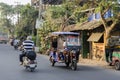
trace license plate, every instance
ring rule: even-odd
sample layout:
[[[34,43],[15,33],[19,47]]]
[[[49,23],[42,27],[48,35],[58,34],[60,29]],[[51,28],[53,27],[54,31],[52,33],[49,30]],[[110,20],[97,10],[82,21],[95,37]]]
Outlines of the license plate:
[[[35,67],[35,64],[30,64],[29,66],[31,67]]]

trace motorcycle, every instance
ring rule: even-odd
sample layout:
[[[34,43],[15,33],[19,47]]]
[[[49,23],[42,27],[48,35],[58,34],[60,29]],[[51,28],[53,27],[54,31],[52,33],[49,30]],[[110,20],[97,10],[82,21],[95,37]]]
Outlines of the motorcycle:
[[[19,40],[15,39],[13,42],[14,49],[17,50],[19,46]]]
[[[17,50],[18,48],[18,44],[16,44],[15,46],[14,44],[14,49]]]
[[[37,66],[37,61],[35,60],[31,60],[26,57],[24,57],[23,62],[23,66],[27,69],[29,69],[32,73],[34,71]]]
[[[24,67],[32,72],[34,71],[37,66],[36,55],[37,54],[33,51],[23,51],[24,54],[25,52],[25,57],[23,57],[23,65]]]

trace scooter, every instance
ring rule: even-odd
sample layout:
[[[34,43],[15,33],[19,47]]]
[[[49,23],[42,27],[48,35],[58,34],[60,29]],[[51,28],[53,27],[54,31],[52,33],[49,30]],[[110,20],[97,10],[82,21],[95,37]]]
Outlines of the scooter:
[[[14,44],[14,49],[17,50],[18,48],[18,44],[16,44],[15,46]]]
[[[37,66],[37,61],[35,60],[31,60],[26,57],[24,57],[23,61],[23,65],[24,67],[32,72],[34,71]]]

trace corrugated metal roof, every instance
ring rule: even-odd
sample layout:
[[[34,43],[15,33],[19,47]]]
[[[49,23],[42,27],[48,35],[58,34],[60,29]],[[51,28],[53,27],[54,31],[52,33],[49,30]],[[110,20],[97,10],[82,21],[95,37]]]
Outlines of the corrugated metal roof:
[[[90,37],[89,37],[87,41],[93,41],[95,42],[100,41],[98,40],[102,37],[103,33],[92,33]]]

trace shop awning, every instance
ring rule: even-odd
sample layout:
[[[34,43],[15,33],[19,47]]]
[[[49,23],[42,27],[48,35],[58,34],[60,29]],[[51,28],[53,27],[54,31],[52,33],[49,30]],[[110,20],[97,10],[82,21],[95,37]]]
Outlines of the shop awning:
[[[100,41],[98,40],[102,37],[103,33],[92,33],[90,37],[89,37],[87,41],[93,41],[95,42]]]

